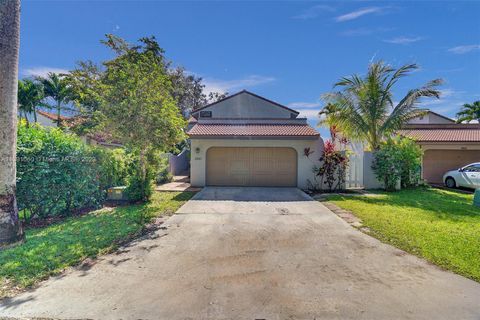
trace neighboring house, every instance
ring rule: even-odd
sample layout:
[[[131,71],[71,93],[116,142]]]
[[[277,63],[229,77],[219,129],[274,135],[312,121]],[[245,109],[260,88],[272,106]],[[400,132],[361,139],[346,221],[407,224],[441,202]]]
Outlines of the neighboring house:
[[[91,134],[79,136],[84,142],[90,145],[96,145],[109,148],[118,148],[124,146],[118,142],[114,141],[106,134],[97,133],[95,134]],[[41,110],[37,110],[36,113],[37,123],[45,127],[57,127],[57,121],[58,117],[56,113],[52,113]],[[72,117],[60,115],[60,122],[68,122]],[[28,121],[32,123],[35,121],[33,114],[27,114]]]
[[[442,178],[443,174],[449,170],[456,169],[471,163],[480,161],[480,124],[458,124],[453,120],[444,116],[428,110],[427,115],[413,119],[399,132],[400,134],[414,139],[422,147],[424,154],[422,161],[422,178],[431,183],[443,183]]]
[[[318,132],[307,124],[306,118],[298,118],[299,112],[244,90],[214,103],[193,111],[187,134],[191,140],[191,186],[263,186],[296,187],[306,189],[314,180],[313,165],[319,165],[318,161],[323,151],[323,141]],[[310,156],[305,155],[307,151],[312,152]]]
[[[37,123],[45,127],[57,127],[57,114],[52,113],[41,110],[37,110],[36,113]],[[33,123],[35,120],[34,115],[31,113],[26,115],[29,122]],[[62,115],[61,114],[60,118],[61,122],[70,118]]]

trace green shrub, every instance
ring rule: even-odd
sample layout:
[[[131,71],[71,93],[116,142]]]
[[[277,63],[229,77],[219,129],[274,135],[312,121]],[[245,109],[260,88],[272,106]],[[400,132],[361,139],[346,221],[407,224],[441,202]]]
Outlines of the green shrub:
[[[99,165],[99,181],[101,190],[105,190],[111,187],[127,185],[129,177],[132,173],[132,169],[133,159],[132,155],[127,153],[124,149],[115,149],[95,148],[94,151],[95,156]]]
[[[69,215],[75,209],[86,207],[98,206],[102,201],[104,196],[100,189],[99,178],[99,172],[96,158],[90,148],[74,135],[66,133],[56,128],[46,128],[36,125],[28,127],[20,122],[18,129],[17,158],[17,198],[19,210],[27,210],[30,214],[24,215],[24,219],[35,217],[43,218],[56,215]]]
[[[125,190],[125,194],[128,200],[132,202],[141,202],[148,201],[152,195],[153,189],[153,174],[147,172],[147,176],[144,181],[139,173],[131,175],[129,178],[127,187]]]
[[[168,158],[161,158],[159,162],[158,169],[156,177],[156,183],[159,184],[170,182],[173,180],[173,176],[169,171],[169,169]]]
[[[387,191],[394,191],[399,180],[401,183],[402,187],[409,187],[419,184],[421,159],[422,153],[421,149],[413,140],[399,136],[387,140],[387,141],[381,144],[380,149],[375,152],[374,159],[372,166],[377,178],[378,179],[383,182]]]
[[[407,138],[397,138],[397,143],[400,149],[400,159],[401,167],[400,165],[401,183],[402,187],[411,187],[418,186],[420,182],[421,174],[421,161],[423,153],[422,149],[411,139]]]

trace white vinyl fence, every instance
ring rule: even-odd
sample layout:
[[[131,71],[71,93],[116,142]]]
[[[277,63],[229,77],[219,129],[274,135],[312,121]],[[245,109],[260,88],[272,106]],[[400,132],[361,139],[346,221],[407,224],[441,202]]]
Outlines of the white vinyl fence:
[[[349,165],[346,172],[345,185],[346,189],[359,188],[364,188],[364,176],[363,178],[364,170],[364,148],[363,144],[357,143],[351,143],[348,149],[350,149],[348,152],[349,161]]]

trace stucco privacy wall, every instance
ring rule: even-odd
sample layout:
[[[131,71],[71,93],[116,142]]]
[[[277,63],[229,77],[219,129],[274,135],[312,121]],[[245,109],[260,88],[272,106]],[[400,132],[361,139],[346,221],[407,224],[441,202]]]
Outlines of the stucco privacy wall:
[[[312,166],[320,164],[319,159],[323,151],[323,140],[319,138],[315,140],[253,140],[229,139],[191,139],[191,182],[192,186],[199,187],[205,186],[206,176],[206,152],[211,147],[290,147],[295,149],[297,153],[298,168],[297,177],[297,187],[304,189],[308,187],[307,180],[313,181],[314,177]],[[304,154],[304,148],[309,148],[313,152],[308,158]]]

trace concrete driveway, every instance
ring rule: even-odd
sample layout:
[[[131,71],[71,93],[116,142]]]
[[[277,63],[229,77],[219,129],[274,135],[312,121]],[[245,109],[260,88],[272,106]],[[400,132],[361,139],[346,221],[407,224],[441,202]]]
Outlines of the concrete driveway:
[[[449,272],[442,271],[424,261],[378,241],[352,228],[321,204],[312,200],[300,190],[283,188],[205,188],[166,222],[167,228],[101,259],[89,269],[69,271],[64,275],[46,281],[38,288],[3,302],[0,307],[0,315],[19,317],[88,318],[101,319],[344,319],[480,319],[480,284]]]

